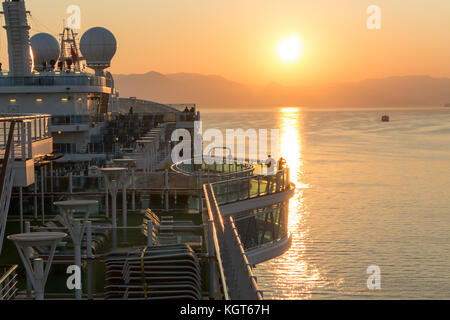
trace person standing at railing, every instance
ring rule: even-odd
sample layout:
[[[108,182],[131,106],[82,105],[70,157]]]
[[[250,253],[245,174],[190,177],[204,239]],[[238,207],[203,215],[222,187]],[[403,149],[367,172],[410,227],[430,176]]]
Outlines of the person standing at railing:
[[[272,190],[273,179],[272,178],[276,173],[276,161],[270,156],[272,155],[268,155],[268,157],[265,163],[267,170],[266,174],[267,178],[266,192],[267,194],[271,193],[270,190]]]
[[[268,155],[268,157],[265,162],[267,168],[270,169],[275,162],[275,160],[270,156],[272,155]]]
[[[287,164],[286,160],[282,157],[281,156],[278,162],[278,170],[282,170],[286,168],[286,164]]]

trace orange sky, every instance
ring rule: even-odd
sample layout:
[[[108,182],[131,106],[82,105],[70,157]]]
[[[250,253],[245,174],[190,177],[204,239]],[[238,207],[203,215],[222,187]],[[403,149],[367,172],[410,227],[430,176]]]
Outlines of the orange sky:
[[[94,26],[103,26],[111,30],[117,37],[119,48],[111,69],[112,73],[142,73],[152,70],[164,73],[189,72],[221,75],[232,80],[253,84],[266,84],[273,81],[285,84],[310,84],[353,81],[369,78],[399,75],[424,74],[450,77],[450,42],[447,37],[450,26],[450,1],[445,0],[212,0],[59,0],[26,0],[28,10],[32,12],[32,33],[47,32],[57,35],[61,30],[67,7],[74,3],[82,8],[82,31]],[[296,64],[283,64],[276,55],[277,43],[290,34],[296,34],[303,40],[304,56]],[[366,27],[366,8],[374,3],[382,8],[382,30],[370,32]],[[6,33],[2,31],[0,58],[2,62],[6,62]]]

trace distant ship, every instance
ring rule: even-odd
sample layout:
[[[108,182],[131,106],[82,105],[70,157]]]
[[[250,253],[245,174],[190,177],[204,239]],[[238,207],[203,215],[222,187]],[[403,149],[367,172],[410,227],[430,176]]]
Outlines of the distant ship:
[[[383,115],[381,119],[382,122],[389,122],[390,121],[390,117],[387,115]]]
[[[446,107],[450,108],[450,103],[446,104],[443,106]]]

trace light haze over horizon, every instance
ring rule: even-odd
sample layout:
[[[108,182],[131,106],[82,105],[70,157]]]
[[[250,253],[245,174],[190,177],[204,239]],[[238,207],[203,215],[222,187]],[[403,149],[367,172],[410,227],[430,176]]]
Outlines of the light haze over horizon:
[[[82,11],[82,22],[80,34],[91,27],[98,26],[106,27],[114,33],[118,42],[118,50],[110,71],[116,74],[145,73],[152,70],[166,74],[182,72],[206,74],[216,74],[237,82],[260,85],[275,82],[287,85],[303,85],[342,82],[352,82],[370,78],[423,74],[435,77],[450,77],[450,42],[442,38],[450,28],[450,1],[432,0],[411,0],[407,1],[393,0],[321,0],[313,1],[285,0],[277,1],[197,0],[193,1],[175,0],[136,0],[120,1],[116,0],[74,1],[26,0],[26,5],[33,15],[29,20],[32,27],[31,33],[48,32],[56,36],[62,31],[63,19],[67,18],[66,9],[69,5],[79,5]],[[287,65],[276,56],[276,45],[289,35],[297,35],[303,43],[303,56],[297,61]],[[382,30],[367,30],[367,7],[374,4],[380,6],[382,11]],[[2,30],[0,60],[7,69],[6,32]]]

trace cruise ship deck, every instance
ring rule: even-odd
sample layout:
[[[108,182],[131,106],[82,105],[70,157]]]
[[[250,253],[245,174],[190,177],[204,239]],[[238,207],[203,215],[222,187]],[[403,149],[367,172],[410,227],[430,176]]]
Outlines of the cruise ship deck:
[[[289,248],[292,239],[288,232],[289,202],[296,187],[290,182],[289,168],[281,163],[269,174],[266,166],[245,161],[204,157],[204,163],[192,165],[193,157],[174,163],[172,153],[180,139],[174,139],[174,130],[182,130],[193,135],[200,113],[194,104],[165,104],[134,98],[120,98],[112,75],[105,71],[110,65],[117,48],[116,38],[109,30],[99,27],[88,29],[78,42],[73,30],[65,28],[60,41],[50,34],[39,33],[30,38],[24,0],[3,2],[9,50],[10,70],[0,73],[0,300],[57,299],[154,300],[165,299],[216,300],[263,299],[252,269],[255,265],[279,256]]]
[[[259,167],[248,164],[204,164],[193,170],[191,165],[177,164],[166,170],[149,172],[136,170],[135,162],[117,159],[113,168],[125,168],[126,177],[115,193],[106,192],[107,178],[99,172],[72,172],[63,176],[47,171],[43,177],[38,174],[43,166],[34,168],[36,181],[28,187],[12,187],[10,212],[3,212],[3,221],[7,221],[5,235],[28,232],[65,232],[66,236],[58,242],[45,292],[46,298],[57,299],[77,298],[66,286],[66,267],[75,264],[75,245],[70,233],[76,220],[86,229],[79,242],[83,280],[81,299],[157,299],[161,298],[224,299],[261,299],[263,295],[252,272],[252,266],[282,254],[290,246],[290,236],[287,230],[288,208],[287,204],[295,189],[289,180],[289,168],[284,168],[275,175],[259,175]],[[12,242],[5,239],[1,262],[5,267],[1,286],[4,298],[29,299],[35,295]],[[82,209],[67,219],[57,203],[68,201],[92,201],[88,219]],[[29,250],[29,259],[43,258],[46,263],[51,259],[51,247],[40,245]],[[117,209],[110,202],[112,195],[117,202]],[[153,288],[150,284],[156,280],[162,283]],[[180,263],[189,263],[185,268],[178,268]],[[183,256],[182,262],[177,260],[179,255]],[[10,296],[11,289],[16,293]]]

